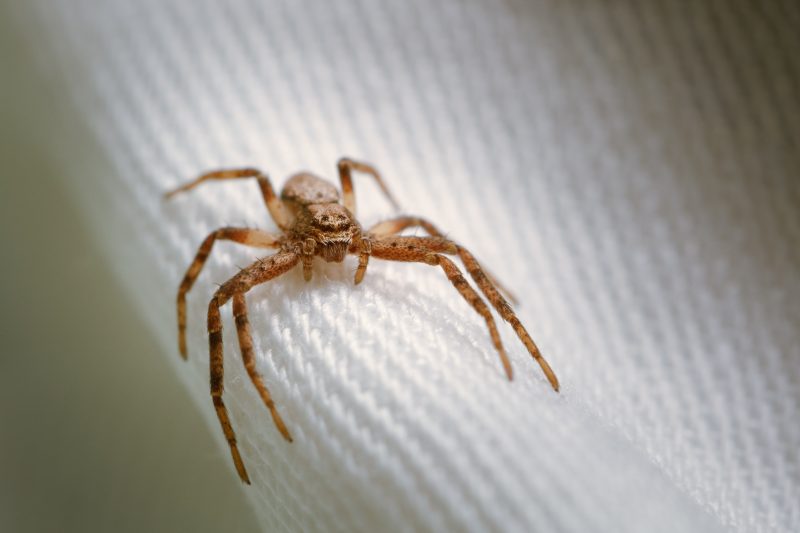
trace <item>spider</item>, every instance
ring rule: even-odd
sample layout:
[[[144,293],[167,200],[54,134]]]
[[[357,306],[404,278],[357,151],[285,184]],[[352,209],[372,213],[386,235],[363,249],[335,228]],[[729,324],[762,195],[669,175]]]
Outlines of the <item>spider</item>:
[[[292,438],[274,403],[257,368],[244,295],[256,285],[272,280],[301,264],[305,281],[312,280],[312,261],[316,255],[328,262],[342,262],[348,254],[358,255],[358,264],[354,280],[357,285],[364,279],[370,257],[394,261],[417,262],[440,267],[460,294],[485,321],[493,343],[509,380],[513,378],[512,369],[490,310],[478,294],[468,283],[455,263],[445,256],[458,256],[475,283],[502,318],[510,324],[531,355],[538,363],[554,390],[560,389],[557,378],[501,292],[513,299],[479,263],[467,249],[447,238],[428,220],[411,216],[402,216],[381,222],[364,231],[355,216],[356,206],[352,180],[353,171],[371,175],[396,210],[398,205],[375,168],[366,163],[344,158],[337,163],[342,195],[334,185],[308,172],[301,172],[290,177],[278,199],[267,175],[254,168],[227,169],[210,172],[167,193],[166,198],[191,189],[205,181],[253,178],[257,181],[269,213],[281,231],[277,233],[238,227],[223,227],[209,234],[201,244],[178,289],[177,302],[179,352],[187,360],[186,331],[186,297],[217,240],[231,241],[253,247],[279,250],[274,255],[255,261],[220,286],[209,302],[207,323],[210,349],[210,386],[212,400],[239,476],[244,483],[251,484],[237,445],[237,440],[223,398],[223,347],[220,308],[231,299],[244,366],[282,436],[291,443]],[[422,228],[429,236],[402,236],[401,231],[414,227]]]

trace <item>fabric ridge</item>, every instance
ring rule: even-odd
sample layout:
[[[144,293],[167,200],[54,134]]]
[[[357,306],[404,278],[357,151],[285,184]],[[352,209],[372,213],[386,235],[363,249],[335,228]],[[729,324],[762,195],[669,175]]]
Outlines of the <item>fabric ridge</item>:
[[[517,312],[562,381],[562,392],[554,393],[507,323],[497,322],[516,374],[508,383],[481,318],[462,300],[438,268],[372,260],[362,285],[353,286],[356,257],[339,264],[315,263],[314,279],[305,284],[299,268],[247,294],[258,366],[294,438],[290,445],[282,439],[244,371],[229,306],[223,309],[226,400],[253,484],[245,490],[265,531],[696,531],[779,532],[800,530],[800,332],[800,198],[798,8],[793,2],[595,3],[532,2],[188,1],[30,2],[19,15],[42,40],[41,70],[61,86],[115,173],[78,177],[68,185],[92,222],[120,278],[212,426],[218,427],[208,393],[208,343],[204,317],[214,288],[262,253],[220,242],[188,298],[189,363],[178,360],[173,295],[201,240],[224,224],[275,229],[252,181],[209,184],[164,203],[162,193],[207,170],[252,165],[267,171],[278,189],[292,172],[309,170],[335,181],[337,158],[347,156],[373,162],[407,213],[426,217],[468,248],[520,298]],[[355,178],[358,217],[366,226],[393,215],[391,207],[371,180]],[[219,431],[220,454],[229,452]]]

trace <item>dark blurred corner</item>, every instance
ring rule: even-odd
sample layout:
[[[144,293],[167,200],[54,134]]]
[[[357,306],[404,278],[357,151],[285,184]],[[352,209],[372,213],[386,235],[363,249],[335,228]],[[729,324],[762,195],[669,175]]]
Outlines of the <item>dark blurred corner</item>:
[[[256,531],[255,519],[240,490],[231,490],[234,473],[215,445],[203,420],[91,241],[83,218],[60,188],[59,169],[41,132],[54,127],[67,131],[63,111],[66,101],[51,93],[32,68],[28,52],[0,2],[0,64],[3,72],[0,90],[0,296],[2,307],[0,318],[0,425],[0,532],[181,531]],[[50,116],[51,124],[31,122],[31,117]],[[41,106],[53,107],[48,113],[41,112]]]

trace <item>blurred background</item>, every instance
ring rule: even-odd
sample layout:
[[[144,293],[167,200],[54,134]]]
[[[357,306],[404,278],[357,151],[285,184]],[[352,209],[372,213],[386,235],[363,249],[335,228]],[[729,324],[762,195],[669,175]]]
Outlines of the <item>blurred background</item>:
[[[475,243],[504,279],[513,279],[530,298],[525,304],[572,390],[571,403],[618,434],[715,522],[732,531],[789,531],[800,524],[800,382],[800,22],[800,3],[787,1],[619,2],[446,2],[433,9],[421,3],[329,3],[234,2],[229,10],[210,3],[144,2],[105,9],[89,1],[21,4],[0,1],[0,374],[0,531],[269,531],[236,478],[207,407],[205,371],[199,361],[185,373],[176,358],[171,307],[178,266],[213,224],[253,220],[254,205],[237,212],[234,193],[195,198],[196,211],[177,216],[153,200],[169,184],[221,163],[271,163],[281,170],[332,169],[337,156],[369,154],[401,182],[400,199]],[[455,189],[440,176],[471,176],[497,187]],[[526,261],[504,262],[509,241]],[[287,516],[314,503],[287,503]],[[176,45],[168,36],[184,32],[189,44]],[[224,37],[246,25],[241,42]],[[505,205],[502,211],[481,210],[483,205]],[[123,183],[128,199],[112,191]],[[490,228],[508,230],[497,239]],[[217,266],[208,279],[222,279]]]
[[[86,220],[66,190],[56,153],[63,149],[96,162],[74,129],[82,125],[70,115],[65,95],[34,68],[35,56],[25,32],[8,13],[5,2],[0,11],[0,62],[3,72],[0,87],[0,236],[0,340],[0,372],[3,380],[0,395],[0,532],[199,531],[258,531],[251,509],[240,492],[238,478],[212,438],[212,432],[160,348],[114,276]],[[53,147],[51,136],[41,132],[57,128],[60,147]]]

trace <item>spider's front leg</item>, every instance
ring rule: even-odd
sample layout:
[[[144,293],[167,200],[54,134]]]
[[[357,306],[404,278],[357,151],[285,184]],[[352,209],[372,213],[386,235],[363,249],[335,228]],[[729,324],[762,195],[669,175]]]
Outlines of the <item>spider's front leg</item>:
[[[238,448],[236,436],[226,407],[223,401],[224,383],[224,369],[222,327],[220,307],[233,298],[238,332],[246,367],[250,376],[273,417],[274,422],[285,438],[291,442],[291,437],[277,412],[259,374],[255,371],[252,353],[252,342],[250,338],[243,295],[254,286],[268,281],[288,271],[298,263],[300,257],[293,251],[282,251],[264,260],[259,260],[241,271],[225,283],[217,290],[209,303],[208,312],[208,326],[210,357],[210,388],[213,403],[225,437],[229,445],[233,461],[242,481],[249,484],[250,480]]]
[[[537,362],[554,390],[559,391],[558,379],[517,316],[469,251],[453,242],[441,237],[401,237],[391,236],[379,237],[372,234],[372,256],[390,260],[423,262],[434,265],[439,265],[444,269],[452,283],[485,319],[495,345],[499,352],[508,376],[511,380],[511,368],[495,329],[494,322],[484,303],[467,283],[456,267],[446,258],[438,254],[458,254],[471,276],[484,294],[503,319],[509,323],[530,354]],[[454,274],[449,265],[455,270]]]
[[[488,307],[473,288],[469,284],[454,263],[442,254],[455,254],[457,250],[455,244],[448,240],[440,237],[406,237],[391,236],[380,238],[372,237],[371,244],[371,255],[377,258],[389,260],[409,262],[419,262],[441,267],[450,281],[462,296],[485,321],[493,343],[509,380],[513,380],[513,373],[511,365],[503,346],[493,317]]]
[[[274,423],[282,435],[287,441],[292,442],[292,437],[276,408],[268,389],[264,383],[263,377],[256,368],[256,360],[247,312],[246,302],[244,293],[238,293],[233,296],[233,311],[239,344],[246,370],[273,419]]]
[[[506,294],[510,300],[515,301],[513,295],[498,282],[495,277],[488,273],[479,263],[469,250],[458,244],[453,243],[457,254],[461,259],[466,269],[481,291],[504,320],[510,324],[521,341],[531,355],[537,362],[555,391],[559,391],[559,381],[533,340],[501,293]],[[431,235],[442,236],[441,232],[431,223],[422,218],[405,216],[378,223],[370,229],[369,233],[376,237],[393,235],[409,227],[419,226]]]
[[[200,273],[216,241],[221,240],[231,241],[249,246],[261,248],[276,248],[280,246],[280,236],[255,229],[228,227],[223,227],[209,234],[200,245],[194,259],[188,268],[180,285],[177,295],[177,308],[179,337],[179,351],[183,359],[187,359],[186,330],[186,297]]]
[[[378,236],[386,236],[398,234],[407,228],[420,227],[431,236],[440,237],[445,237],[444,233],[439,230],[434,224],[423,218],[412,216],[402,216],[383,221],[376,224],[367,231],[372,234]],[[508,298],[513,303],[517,305],[518,301],[511,291],[501,284],[495,276],[483,268],[483,272],[492,284],[498,288],[500,292]],[[456,244],[459,255],[463,262],[466,249]]]
[[[495,309],[505,321],[511,325],[520,340],[525,346],[529,353],[539,365],[554,390],[558,392],[560,386],[557,377],[531,337],[511,307],[495,286],[492,279],[487,275],[473,255],[465,248],[457,246],[459,254],[468,272]]]

